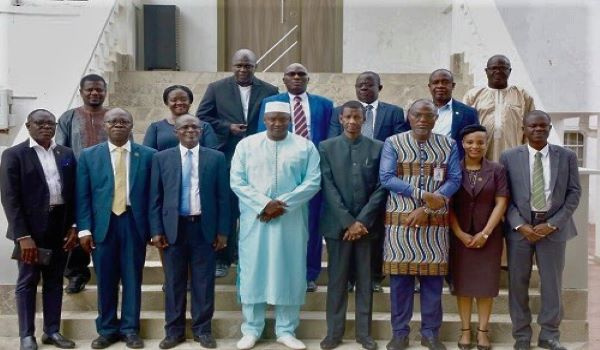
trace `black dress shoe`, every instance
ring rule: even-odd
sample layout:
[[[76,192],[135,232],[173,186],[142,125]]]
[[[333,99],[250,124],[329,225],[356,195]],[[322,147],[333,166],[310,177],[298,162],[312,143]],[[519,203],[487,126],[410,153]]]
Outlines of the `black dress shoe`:
[[[20,338],[20,350],[37,350],[38,348],[36,340],[34,336],[25,336],[27,337]]]
[[[530,341],[519,340],[517,341],[516,341],[513,347],[516,350],[529,350],[531,347]]]
[[[317,289],[317,283],[316,285],[315,281],[308,281],[307,283],[307,287],[306,292],[315,292]]]
[[[538,343],[538,347],[545,348],[543,349],[560,350],[566,350],[566,348],[560,344],[559,340],[549,339],[551,340],[539,340]]]
[[[167,336],[160,342],[159,347],[161,349],[170,349],[185,341],[185,336],[178,337],[172,336]]]
[[[376,293],[381,293],[383,292],[383,288],[380,282],[375,282],[375,280],[372,284],[372,291]]]
[[[199,342],[202,347],[206,348],[210,348],[212,349],[217,347],[217,344],[214,338],[211,334],[204,334],[200,335],[194,335],[194,341]]]
[[[75,348],[75,344],[72,340],[67,339],[62,335],[57,332],[50,335],[44,334],[43,333],[42,339],[42,343],[45,344],[50,344],[54,345],[59,348],[66,349],[70,349]]]
[[[216,264],[215,273],[215,277],[217,278],[226,277],[229,271],[229,265],[220,263],[218,263]]]
[[[356,342],[362,345],[363,348],[367,350],[375,350],[378,348],[378,344],[374,341],[372,337],[368,336],[364,337],[361,337],[356,339]]]
[[[121,339],[125,342],[127,347],[130,348],[135,349],[139,349],[144,347],[144,343],[142,339],[140,338],[138,334],[134,333],[129,333],[131,334],[123,335]]]
[[[93,341],[91,345],[92,349],[102,349],[106,348],[119,341],[119,337],[115,335],[111,336],[103,336],[101,335],[94,340]]]
[[[421,337],[421,345],[426,347],[431,350],[446,350],[446,346],[440,341],[438,337],[433,337],[429,338],[425,337]]]
[[[342,343],[341,339],[328,336],[326,336],[320,343],[320,348],[324,350],[333,349],[337,347]]]
[[[87,282],[82,278],[78,277],[76,277],[70,279],[68,284],[66,288],[65,287],[65,292],[68,294],[75,294],[80,292],[84,289]]]
[[[404,350],[409,347],[409,342],[408,337],[393,337],[391,341],[386,345],[386,349],[389,350]]]

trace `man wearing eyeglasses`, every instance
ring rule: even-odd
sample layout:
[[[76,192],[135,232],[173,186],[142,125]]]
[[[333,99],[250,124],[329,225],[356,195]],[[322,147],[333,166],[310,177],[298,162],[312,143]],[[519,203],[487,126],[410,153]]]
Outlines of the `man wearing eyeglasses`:
[[[113,108],[104,115],[104,128],[108,136],[108,140],[97,145],[83,150],[78,162],[76,186],[76,197],[77,201],[76,216],[81,247],[88,253],[92,254],[97,277],[98,299],[98,316],[96,320],[96,328],[99,335],[91,344],[92,349],[103,349],[120,340],[125,341],[128,348],[142,348],[144,344],[139,335],[140,321],[142,273],[145,259],[146,243],[150,240],[148,218],[148,210],[152,156],[156,151],[145,146],[134,143],[129,139],[133,125],[133,119],[130,113],[120,108]],[[117,318],[119,283],[122,287],[121,318]]]
[[[484,87],[476,87],[468,91],[463,98],[465,104],[476,109],[479,116],[479,121],[488,131],[488,150],[486,156],[488,160],[498,161],[502,152],[525,143],[522,120],[524,116],[535,109],[533,98],[523,88],[508,84],[508,79],[512,70],[510,61],[505,55],[493,55],[488,61],[485,70],[489,84]]]
[[[36,299],[37,287],[41,276],[43,280],[42,298],[43,316],[43,331],[42,342],[62,348],[75,348],[75,343],[59,334],[61,314],[63,283],[62,275],[67,257],[66,251],[72,249],[77,240],[77,235],[72,225],[74,221],[73,209],[75,184],[75,158],[71,149],[57,144],[52,140],[55,132],[56,124],[54,115],[47,110],[38,109],[28,114],[26,125],[30,137],[24,142],[9,148],[3,152],[0,164],[0,179],[1,199],[8,223],[7,238],[13,240],[16,248],[21,248],[17,263],[18,275],[15,291],[21,350],[36,350],[35,327]],[[50,249],[52,253],[48,264],[44,265],[38,259],[40,248]]]
[[[266,130],[264,122],[264,112],[266,104],[273,101],[290,103],[291,122],[288,131],[312,141],[317,149],[320,142],[327,138],[330,120],[333,113],[333,102],[324,97],[306,92],[309,80],[307,68],[299,63],[294,63],[285,68],[283,79],[287,92],[266,98],[262,103],[258,127],[258,132]],[[321,270],[322,239],[319,233],[319,218],[323,199],[320,191],[311,200],[309,204],[309,237],[307,251],[307,292],[313,292],[317,290],[316,282]]]
[[[150,227],[152,238],[152,244],[164,252],[165,284],[166,336],[158,346],[162,349],[170,349],[185,341],[186,288],[189,269],[191,277],[191,298],[192,330],[195,340],[205,348],[216,348],[216,342],[211,331],[211,322],[214,311],[215,257],[217,251],[227,247],[227,237],[229,233],[229,190],[225,156],[220,152],[200,146],[199,142],[202,132],[201,123],[196,117],[189,115],[182,115],[175,120],[175,132],[179,141],[178,146],[157,153],[153,158],[151,182]]]
[[[232,156],[238,143],[245,137],[256,133],[259,116],[260,103],[264,98],[277,94],[278,88],[254,76],[257,61],[255,53],[247,49],[240,49],[233,54],[232,63],[233,76],[209,84],[196,112],[196,116],[200,119],[211,124],[219,140],[218,150],[224,153],[229,168]],[[227,275],[229,267],[237,258],[237,221],[239,214],[237,196],[230,192],[231,211],[230,215],[231,235],[228,247],[218,252],[215,273],[215,277],[223,277]]]

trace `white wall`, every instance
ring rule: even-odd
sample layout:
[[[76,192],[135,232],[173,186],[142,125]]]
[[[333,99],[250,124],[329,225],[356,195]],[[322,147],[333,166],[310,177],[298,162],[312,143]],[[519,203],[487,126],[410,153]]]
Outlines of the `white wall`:
[[[173,5],[177,5],[179,9],[179,64],[182,71],[217,71],[217,40],[218,36],[217,29],[217,0],[143,0],[142,4]]]
[[[404,1],[384,0],[344,0],[343,19],[343,72],[357,72],[372,70],[381,73],[418,73],[429,72],[441,67],[448,67],[450,62],[450,48],[452,21],[450,0],[408,0]]]

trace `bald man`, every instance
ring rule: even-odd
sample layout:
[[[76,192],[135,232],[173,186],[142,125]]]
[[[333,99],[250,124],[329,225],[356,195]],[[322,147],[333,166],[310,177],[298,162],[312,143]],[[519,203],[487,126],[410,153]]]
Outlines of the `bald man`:
[[[308,69],[299,63],[294,63],[285,68],[283,79],[287,92],[272,96],[263,100],[259,121],[258,131],[263,131],[267,129],[264,123],[264,108],[267,103],[275,101],[289,103],[290,107],[291,120],[288,131],[312,141],[317,149],[320,142],[327,138],[330,120],[333,113],[333,102],[322,96],[306,93],[309,80]],[[314,292],[317,288],[316,281],[320,273],[321,267],[322,239],[318,230],[322,201],[322,196],[320,192],[309,202],[309,237],[307,253],[307,292]]]
[[[103,349],[120,340],[124,340],[129,348],[143,348],[143,342],[139,336],[142,274],[146,250],[146,244],[149,240],[148,210],[151,166],[153,149],[131,142],[129,138],[133,125],[131,113],[119,108],[108,110],[104,116],[104,128],[108,136],[108,140],[97,145],[83,150],[80,156],[77,169],[76,192],[77,205],[76,212],[81,247],[92,256],[97,277],[98,299],[98,316],[96,320],[96,326],[99,337],[92,342],[92,349]],[[122,284],[121,319],[117,317],[119,285]]]
[[[229,167],[230,162],[238,142],[245,137],[256,133],[261,101],[267,97],[277,94],[278,88],[255,77],[254,73],[256,68],[256,55],[249,49],[240,49],[234,53],[231,61],[233,76],[209,84],[196,112],[198,118],[211,124],[218,138],[219,143],[218,150],[224,153]],[[215,277],[223,277],[227,275],[230,264],[236,260],[237,252],[237,220],[239,216],[237,197],[230,191],[231,212],[230,217],[230,234],[228,246],[217,254]]]

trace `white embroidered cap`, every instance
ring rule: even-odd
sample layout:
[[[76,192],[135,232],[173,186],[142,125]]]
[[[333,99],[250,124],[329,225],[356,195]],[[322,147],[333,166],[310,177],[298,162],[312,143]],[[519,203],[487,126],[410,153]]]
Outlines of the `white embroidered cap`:
[[[286,102],[272,101],[273,102],[268,102],[265,106],[265,114],[268,113],[278,112],[290,114],[290,104]]]

